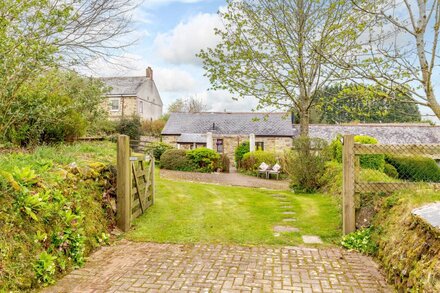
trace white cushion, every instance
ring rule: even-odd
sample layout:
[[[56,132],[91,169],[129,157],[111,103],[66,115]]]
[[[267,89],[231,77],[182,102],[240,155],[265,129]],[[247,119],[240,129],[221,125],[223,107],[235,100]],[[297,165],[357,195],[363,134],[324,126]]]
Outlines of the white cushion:
[[[269,164],[268,166],[267,164],[263,162],[263,163],[260,164],[259,169],[260,171],[264,171],[268,169],[269,168]]]
[[[273,171],[278,172],[281,168],[281,167],[278,163],[276,164],[272,167],[272,169]]]

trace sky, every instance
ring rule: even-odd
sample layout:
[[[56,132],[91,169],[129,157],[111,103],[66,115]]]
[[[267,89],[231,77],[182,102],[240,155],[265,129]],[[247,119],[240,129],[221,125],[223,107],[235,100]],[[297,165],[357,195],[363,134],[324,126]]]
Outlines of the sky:
[[[220,8],[226,6],[226,1],[222,0],[145,0],[136,10],[133,15],[135,35],[138,40],[136,44],[126,49],[122,56],[117,58],[117,63],[125,66],[116,66],[100,61],[92,66],[95,70],[94,75],[103,76],[140,76],[145,74],[145,69],[150,65],[153,70],[153,77],[157,86],[164,104],[164,112],[166,112],[168,105],[177,99],[182,98],[195,97],[203,101],[208,107],[207,111],[251,111],[256,105],[255,99],[241,99],[237,101],[233,100],[232,95],[224,91],[208,91],[210,85],[209,80],[205,77],[201,62],[195,55],[202,49],[215,46],[218,40],[214,33],[214,28],[222,23],[217,13]]]
[[[90,67],[94,68],[93,76],[140,76],[145,74],[145,70],[148,66],[152,67],[154,79],[164,103],[164,114],[167,110],[169,104],[177,99],[182,98],[195,97],[208,106],[207,111],[250,111],[256,106],[257,102],[255,98],[250,98],[234,100],[232,95],[225,91],[212,91],[208,90],[210,86],[209,80],[205,77],[201,62],[195,55],[202,49],[215,46],[219,39],[214,33],[214,28],[220,26],[221,22],[217,13],[221,8],[226,6],[226,0],[138,0],[142,1],[133,14],[133,25],[134,37],[138,40],[134,45],[127,48],[123,54],[115,59],[117,64],[123,64],[123,66],[116,66],[103,61],[97,61]],[[425,109],[421,109],[423,114],[431,112]]]

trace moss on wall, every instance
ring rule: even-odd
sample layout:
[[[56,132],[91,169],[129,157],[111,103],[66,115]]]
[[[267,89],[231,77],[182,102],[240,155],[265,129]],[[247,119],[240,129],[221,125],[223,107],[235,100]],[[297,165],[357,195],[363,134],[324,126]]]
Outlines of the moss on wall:
[[[426,223],[421,219],[411,214],[412,210],[427,203],[438,201],[440,200],[440,193],[435,191],[423,190],[397,193],[392,196],[381,199],[381,208],[373,220],[373,224],[376,228],[373,238],[378,244],[378,250],[377,257],[381,264],[389,281],[394,284],[397,290],[404,292],[440,292],[440,231]]]

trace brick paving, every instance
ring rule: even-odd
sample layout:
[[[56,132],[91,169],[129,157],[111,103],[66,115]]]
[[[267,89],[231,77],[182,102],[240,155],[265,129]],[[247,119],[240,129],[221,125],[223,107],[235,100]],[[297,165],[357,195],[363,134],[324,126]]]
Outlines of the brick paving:
[[[289,190],[289,180],[284,180],[266,179],[250,176],[249,176],[234,172],[228,173],[208,173],[186,172],[160,169],[160,177],[173,180],[179,180],[195,182],[199,182],[212,183],[224,185],[249,187],[264,188],[278,190]]]
[[[43,292],[245,292],[391,292],[391,288],[387,286],[384,279],[371,259],[356,253],[334,248],[274,247],[252,247],[205,244],[189,245],[146,243],[134,243],[123,240],[114,246],[103,248],[94,253],[83,268],[72,272],[61,280],[54,286],[48,288]]]

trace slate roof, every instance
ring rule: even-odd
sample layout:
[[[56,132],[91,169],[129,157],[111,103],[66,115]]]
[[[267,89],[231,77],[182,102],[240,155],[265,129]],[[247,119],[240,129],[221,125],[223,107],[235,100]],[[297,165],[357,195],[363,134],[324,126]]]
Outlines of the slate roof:
[[[140,86],[146,82],[151,82],[153,81],[148,79],[144,76],[139,76],[137,77],[114,77],[100,78],[104,83],[111,88],[109,95],[131,95],[135,96],[138,92]]]
[[[246,135],[253,133],[257,136],[264,136],[295,137],[299,135],[299,125],[292,125],[290,119],[286,117],[286,113],[229,113],[172,113],[167,123],[162,132],[163,135],[181,135],[177,142],[206,142],[206,132],[211,132],[219,134]],[[338,134],[344,134],[367,135],[374,137],[382,144],[405,144],[422,143],[429,144],[433,143],[440,144],[440,126],[432,126],[424,124],[357,124],[353,125],[310,125],[310,136],[324,139],[331,142]]]
[[[286,116],[286,113],[232,113],[228,112],[212,113],[205,112],[201,113],[172,113],[162,132],[163,135],[178,135],[184,133],[194,133],[205,134],[209,132],[220,134],[248,135],[252,133],[258,136],[294,136],[296,131],[292,126],[290,118]]]
[[[207,141],[207,139],[206,134],[188,133],[182,133],[177,140],[177,143],[206,143]]]
[[[309,130],[311,137],[316,137],[331,141],[339,134],[343,134],[366,135],[371,136],[377,139],[380,144],[411,144],[422,143],[429,144],[433,143],[440,144],[440,126],[436,126],[411,124],[359,124],[357,125],[311,125]],[[298,130],[299,126],[295,125]]]

